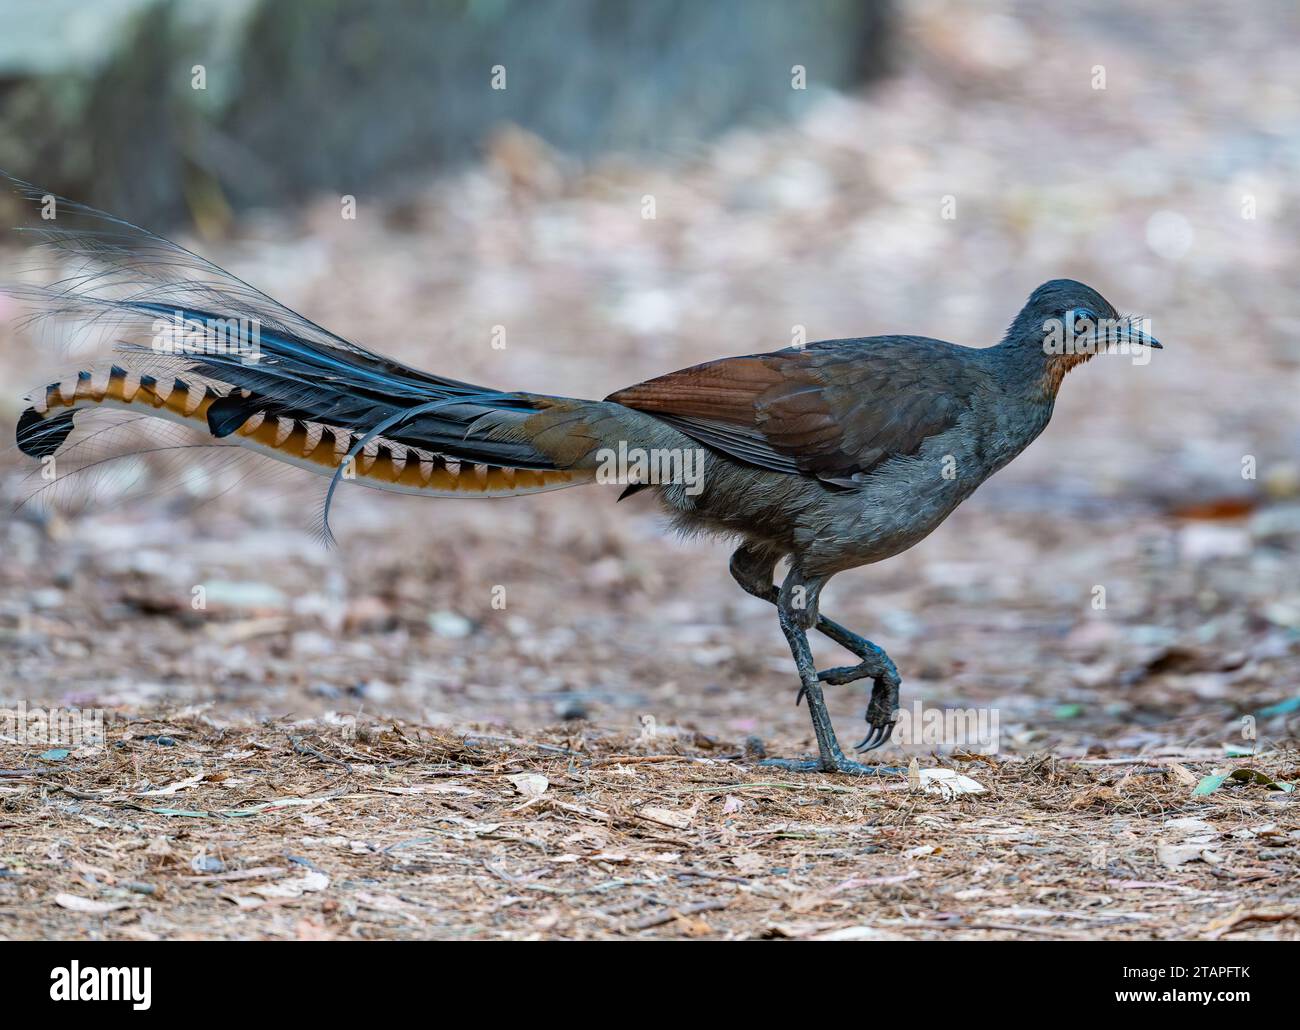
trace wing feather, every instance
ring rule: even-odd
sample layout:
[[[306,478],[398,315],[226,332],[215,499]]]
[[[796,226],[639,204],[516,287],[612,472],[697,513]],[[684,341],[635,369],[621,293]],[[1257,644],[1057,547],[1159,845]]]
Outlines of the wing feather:
[[[771,353],[722,359],[667,374],[613,393],[606,399],[659,417],[692,438],[739,461],[775,471],[816,476],[830,485],[849,487],[892,457],[915,455],[928,439],[956,426],[977,391],[987,384],[982,368],[967,349],[921,337],[880,337],[827,341]]]

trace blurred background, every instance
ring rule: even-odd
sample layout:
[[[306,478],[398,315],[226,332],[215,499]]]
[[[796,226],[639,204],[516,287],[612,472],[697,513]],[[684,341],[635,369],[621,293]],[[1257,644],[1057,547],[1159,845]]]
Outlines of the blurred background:
[[[1260,735],[1292,738],[1300,688],[1300,318],[1295,240],[1300,229],[1300,9],[1290,2],[1057,3],[505,0],[337,2],[0,1],[0,168],[165,232],[338,334],[438,373],[495,387],[594,396],[698,360],[786,347],[802,327],[808,340],[907,331],[979,346],[995,343],[1034,285],[1060,275],[1088,281],[1123,311],[1145,313],[1166,349],[1145,366],[1101,357],[1067,379],[1050,430],[920,546],[890,562],[837,577],[822,609],[886,647],[904,672],[904,704],[997,706],[1006,749],[1080,751],[1215,743],[1239,734],[1238,717],[1262,711]],[[730,583],[725,545],[671,539],[651,503],[598,487],[506,501],[426,501],[348,490],[335,509],[341,548],[325,552],[307,528],[324,488],[318,479],[236,485],[212,479],[73,514],[17,505],[28,467],[11,448],[0,457],[0,698],[133,709],[152,704],[205,704],[214,719],[368,711],[458,725],[535,725],[582,719],[624,731],[646,713],[699,739],[810,742],[788,655],[770,609]],[[24,395],[54,364],[12,300],[0,296],[0,430],[8,442]],[[856,731],[863,697],[832,699],[842,736]],[[0,245],[0,279],[27,260],[11,233]],[[195,585],[206,588],[207,611],[190,608]],[[817,640],[822,663],[844,659]]]

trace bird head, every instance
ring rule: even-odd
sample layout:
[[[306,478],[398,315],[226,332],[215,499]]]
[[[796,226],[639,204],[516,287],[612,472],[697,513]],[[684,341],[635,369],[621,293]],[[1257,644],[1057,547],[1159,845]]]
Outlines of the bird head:
[[[1008,330],[1003,342],[1019,351],[1038,351],[1046,371],[1045,385],[1054,395],[1066,372],[1098,353],[1109,352],[1125,353],[1135,356],[1135,363],[1145,364],[1152,348],[1161,349],[1162,345],[1146,331],[1146,319],[1122,315],[1096,290],[1075,280],[1059,279],[1046,282],[1034,291]]]

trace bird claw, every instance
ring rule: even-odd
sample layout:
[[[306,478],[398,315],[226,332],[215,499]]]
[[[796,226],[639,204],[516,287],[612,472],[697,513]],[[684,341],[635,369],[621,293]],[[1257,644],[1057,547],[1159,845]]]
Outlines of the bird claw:
[[[873,726],[865,738],[859,743],[854,746],[857,753],[864,753],[880,746],[888,740],[898,720],[891,720],[879,726]]]
[[[866,720],[870,729],[865,739],[854,747],[859,753],[872,750],[888,741],[897,723],[897,716],[900,681],[896,676],[877,676],[866,714]]]

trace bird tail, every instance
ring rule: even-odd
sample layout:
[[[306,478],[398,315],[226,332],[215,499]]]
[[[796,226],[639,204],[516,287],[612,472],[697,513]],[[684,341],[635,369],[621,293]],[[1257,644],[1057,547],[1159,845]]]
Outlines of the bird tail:
[[[80,343],[89,338],[110,355],[79,360],[68,375],[30,394],[15,431],[17,448],[29,457],[56,462],[81,447],[69,472],[100,467],[105,459],[102,435],[81,423],[108,411],[132,423],[135,443],[108,457],[139,455],[157,449],[242,448],[331,478],[325,513],[336,486],[346,481],[384,490],[438,496],[508,496],[567,488],[595,479],[593,452],[600,444],[600,426],[617,404],[499,391],[419,371],[347,341],[297,314],[211,262],[145,229],[6,177],[16,192],[54,214],[44,224],[21,229],[53,252],[60,275],[52,284],[13,283],[0,289],[29,302],[37,319],[71,320]],[[140,425],[140,415],[194,429],[202,436],[187,445]]]

